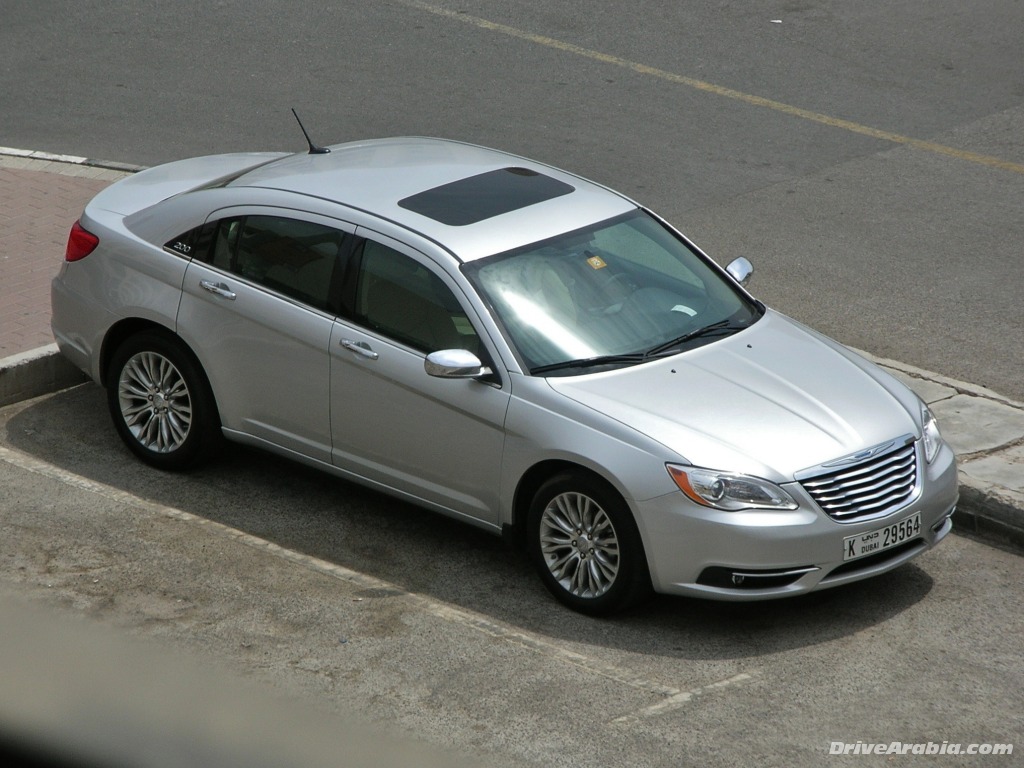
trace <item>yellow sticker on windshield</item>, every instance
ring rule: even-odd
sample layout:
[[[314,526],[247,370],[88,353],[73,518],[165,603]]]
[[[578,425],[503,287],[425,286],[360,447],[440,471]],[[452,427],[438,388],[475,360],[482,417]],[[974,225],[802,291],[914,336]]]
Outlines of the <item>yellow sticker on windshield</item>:
[[[594,255],[587,259],[587,262],[594,270],[603,268],[607,266],[606,262],[598,256]]]

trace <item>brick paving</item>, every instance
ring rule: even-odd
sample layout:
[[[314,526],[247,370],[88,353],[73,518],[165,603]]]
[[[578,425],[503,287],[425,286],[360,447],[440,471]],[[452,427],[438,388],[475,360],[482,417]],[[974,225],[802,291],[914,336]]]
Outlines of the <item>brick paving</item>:
[[[91,197],[115,180],[126,176],[125,172],[67,163],[0,155],[0,359],[51,343],[49,285],[63,258],[69,229]]]

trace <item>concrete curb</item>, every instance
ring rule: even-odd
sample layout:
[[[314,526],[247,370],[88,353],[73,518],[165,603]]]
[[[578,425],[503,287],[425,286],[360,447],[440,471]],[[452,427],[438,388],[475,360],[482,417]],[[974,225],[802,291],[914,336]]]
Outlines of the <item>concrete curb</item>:
[[[88,377],[60,354],[56,344],[50,344],[25,353],[21,353],[0,359],[0,407],[54,392],[85,382]]]
[[[112,161],[108,161],[70,155],[51,153],[43,151],[22,149],[0,146],[0,156],[47,162],[91,167],[128,173],[134,173],[146,169],[146,166],[142,166]]]
[[[986,399],[1024,411],[1024,403],[1013,400],[984,387],[967,382],[960,381],[895,360],[878,357],[862,350],[850,347],[855,352],[883,368],[894,370],[902,373],[911,378],[929,382],[952,389],[958,393]]]
[[[954,516],[954,524],[962,530],[967,531],[985,539],[1010,545],[1018,549],[1024,550],[1024,510],[1013,501],[1005,498],[995,489],[982,487],[971,478],[965,483],[961,474],[960,501],[957,511]]]

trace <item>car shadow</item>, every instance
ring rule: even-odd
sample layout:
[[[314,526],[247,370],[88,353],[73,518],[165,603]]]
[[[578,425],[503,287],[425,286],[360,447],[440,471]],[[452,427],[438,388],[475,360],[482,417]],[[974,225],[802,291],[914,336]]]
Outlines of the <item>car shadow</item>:
[[[927,596],[934,581],[916,562],[870,580],[809,595],[767,602],[727,603],[658,595],[631,611],[606,619],[593,619],[565,609],[546,593],[525,555],[489,533],[261,451],[228,444],[213,462],[186,473],[162,472],[138,461],[117,438],[107,413],[103,390],[90,383],[0,413],[0,427],[9,446],[81,476],[265,539],[283,547],[369,575],[405,591],[422,594],[529,632],[572,642],[582,642],[668,658],[718,660],[753,657],[816,645],[855,634],[897,616]],[[394,591],[369,590],[367,597],[388,597]]]

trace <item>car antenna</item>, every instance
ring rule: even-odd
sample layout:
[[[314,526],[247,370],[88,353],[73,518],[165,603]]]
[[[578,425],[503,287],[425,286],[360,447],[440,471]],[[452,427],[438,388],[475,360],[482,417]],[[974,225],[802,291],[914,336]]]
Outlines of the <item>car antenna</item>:
[[[325,154],[330,153],[330,149],[326,147],[321,147],[314,144],[302,123],[295,109],[291,107],[291,110],[300,127],[305,137],[309,147],[309,154]]]

